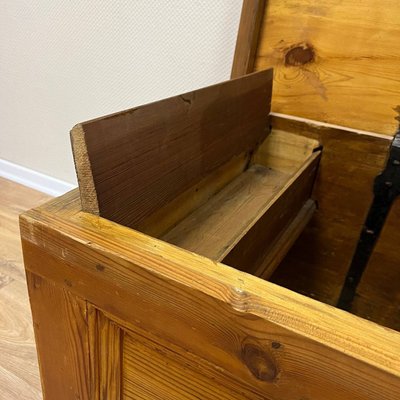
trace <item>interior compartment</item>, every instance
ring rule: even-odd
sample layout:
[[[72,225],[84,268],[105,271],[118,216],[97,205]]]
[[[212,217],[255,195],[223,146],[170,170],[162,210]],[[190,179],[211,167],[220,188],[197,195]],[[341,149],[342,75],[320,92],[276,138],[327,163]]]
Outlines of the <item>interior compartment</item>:
[[[168,209],[184,208],[187,215],[181,215],[167,227],[161,222],[162,228],[159,227],[161,213],[142,229],[145,233],[164,232],[157,236],[168,242],[217,261],[221,261],[236,268],[264,277],[268,277],[302,230],[315,209],[315,203],[310,199],[312,187],[320,155],[319,151],[313,152],[319,146],[317,141],[281,131],[272,131],[242,171],[235,176],[228,174],[228,178],[214,194],[208,185],[196,185],[171,205]],[[190,195],[200,190],[207,191],[209,195],[206,202],[201,195],[197,205]],[[187,198],[191,199],[190,208],[184,203]],[[269,256],[272,250],[277,253],[274,258]],[[227,176],[219,170],[218,176]],[[207,177],[206,181],[211,182],[213,178]],[[221,170],[231,167],[230,163]],[[285,234],[285,241],[281,236]]]

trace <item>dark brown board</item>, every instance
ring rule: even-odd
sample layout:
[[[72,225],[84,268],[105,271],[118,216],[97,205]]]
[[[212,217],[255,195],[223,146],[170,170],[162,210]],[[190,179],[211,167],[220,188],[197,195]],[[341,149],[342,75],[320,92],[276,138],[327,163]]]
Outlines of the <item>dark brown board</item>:
[[[71,137],[83,209],[127,226],[135,228],[146,218],[211,172],[237,155],[246,153],[250,156],[257,147],[266,137],[269,131],[269,118],[272,84],[272,70],[267,70],[198,90],[80,124],[71,129]]]

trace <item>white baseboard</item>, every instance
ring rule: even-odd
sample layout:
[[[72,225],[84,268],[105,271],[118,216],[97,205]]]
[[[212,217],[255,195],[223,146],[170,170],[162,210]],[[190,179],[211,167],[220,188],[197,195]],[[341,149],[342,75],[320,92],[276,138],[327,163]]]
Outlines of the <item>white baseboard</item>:
[[[49,176],[28,168],[19,165],[2,159],[0,159],[0,176],[37,190],[53,196],[59,196],[75,188],[77,186],[53,177]]]

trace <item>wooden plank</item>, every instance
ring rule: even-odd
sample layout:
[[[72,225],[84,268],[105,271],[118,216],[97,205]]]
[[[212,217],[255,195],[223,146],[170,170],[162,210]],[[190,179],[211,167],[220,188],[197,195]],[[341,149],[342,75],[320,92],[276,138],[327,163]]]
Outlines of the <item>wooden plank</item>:
[[[261,165],[253,165],[215,195],[204,205],[196,210],[163,236],[162,239],[177,246],[205,256],[217,261],[222,261],[248,231],[260,216],[264,215],[273,200],[281,190],[283,185],[290,179],[287,175],[278,171],[271,170]]]
[[[398,125],[399,102],[400,82],[397,75],[400,68],[400,8],[397,0],[366,0],[362,2],[354,2],[331,0],[322,1],[270,0],[266,6],[259,39],[254,70],[258,70],[274,67],[274,86],[272,111],[384,134],[394,135]],[[253,44],[241,49],[243,58],[246,53],[253,50]]]
[[[57,399],[61,400],[74,399],[89,400],[89,357],[86,314],[86,302],[51,282],[33,273],[26,271],[36,342],[39,358],[39,364],[41,375],[43,395],[44,400]],[[66,287],[70,286],[71,282],[66,279],[62,284]]]
[[[244,154],[233,158],[228,162],[208,175],[198,183],[182,193],[172,201],[156,211],[136,227],[140,231],[154,237],[162,237],[176,225],[188,216],[192,212],[201,207],[212,197],[243,172],[248,167],[249,163],[248,155]]]
[[[72,129],[71,136],[82,201],[83,210],[90,212],[131,227],[135,228],[145,219],[234,157],[243,154],[250,155],[265,138],[269,131],[269,114],[272,85],[272,71],[270,70],[233,80],[80,124]]]
[[[88,329],[90,354],[91,400],[121,400],[121,391],[122,373],[121,369],[122,357],[121,351],[122,347],[122,332],[118,326],[107,318],[101,312],[91,305],[88,305]]]
[[[231,78],[236,78],[247,74],[253,72],[255,58],[261,25],[264,14],[266,0],[243,0],[242,10],[234,56],[232,67]]]
[[[265,396],[245,388],[233,379],[228,380],[224,374],[189,354],[168,344],[160,344],[158,339],[149,338],[149,335],[143,336],[135,332],[130,331],[125,334],[123,353],[123,378],[122,385],[123,391],[122,400],[152,400],[156,399],[171,400],[181,399],[192,400],[202,399],[207,400],[243,400],[247,399],[264,400]]]
[[[43,208],[25,215],[20,221],[27,269],[63,285],[67,279],[70,283],[69,290],[78,295],[84,295],[87,300],[111,316],[113,320],[145,335],[151,334],[179,349],[180,354],[191,354],[221,373],[220,379],[235,379],[237,383],[261,396],[286,400],[297,398],[323,398],[327,400],[352,399],[397,399],[400,388],[400,334],[256,278],[93,215],[76,211],[75,216],[70,209],[65,220],[62,211],[54,213],[54,205],[50,214]]]

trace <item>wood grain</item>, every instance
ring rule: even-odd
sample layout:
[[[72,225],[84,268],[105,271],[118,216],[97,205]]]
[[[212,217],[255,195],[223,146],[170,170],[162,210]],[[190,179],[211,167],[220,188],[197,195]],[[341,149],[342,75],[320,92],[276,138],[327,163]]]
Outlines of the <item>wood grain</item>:
[[[16,399],[27,400],[38,400],[42,399],[41,392],[39,374],[29,303],[25,279],[19,233],[18,220],[18,214],[30,208],[37,206],[50,198],[49,196],[0,177],[0,400]]]
[[[155,212],[234,157],[244,153],[250,156],[269,133],[269,115],[272,85],[272,71],[264,71],[153,103],[77,125],[71,132],[71,136],[81,194],[83,210],[93,213],[134,228]]]
[[[276,0],[268,0],[266,7],[259,38],[254,71],[274,67],[274,86],[272,111],[384,134],[393,135],[397,131],[400,84],[398,73],[400,66],[400,8],[397,0],[366,0],[362,2],[354,2],[331,0],[320,1]],[[253,49],[252,44],[242,50],[243,54]]]
[[[54,399],[65,400],[75,399],[90,400],[89,383],[89,356],[86,302],[51,282],[27,270],[27,278],[35,335],[36,345],[38,350],[39,362],[44,400],[50,400]],[[62,285],[68,287],[71,283],[67,278]]]
[[[231,74],[231,78],[236,78],[245,75],[254,71],[255,56],[257,51],[258,41],[262,20],[263,19],[266,0],[243,0],[242,10],[234,56]]]
[[[171,400],[179,399],[194,400],[200,399],[209,400],[219,399],[224,400],[240,400],[248,399],[261,400],[267,397],[242,385],[233,378],[228,379],[225,374],[197,357],[176,347],[169,343],[161,344],[159,339],[147,335],[143,336],[135,332],[128,331],[124,338],[123,357],[123,369],[124,373],[122,385],[123,391],[122,399],[127,400],[152,400],[156,399]]]
[[[141,222],[136,229],[156,238],[162,237],[176,225],[186,218],[190,213],[203,206],[216,194],[232,181],[245,171],[249,164],[249,159],[247,154],[241,154],[240,156],[232,158],[231,160],[208,175],[196,184],[182,193],[169,203],[157,210],[145,220]]]
[[[83,296],[114,321],[125,328],[141,332],[142,336],[156,337],[182,355],[193,357],[219,372],[219,379],[223,383],[233,380],[244,388],[265,397],[287,400],[295,398],[323,398],[327,400],[360,399],[397,399],[400,388],[400,337],[398,333],[369,322],[223,265],[157,240],[94,215],[70,209],[76,205],[67,197],[68,206],[59,200],[50,205],[51,213],[44,207],[21,217],[21,230],[27,269],[65,287],[76,296]],[[61,205],[57,213],[56,204]]]
[[[93,306],[89,304],[88,309],[88,331],[89,339],[91,390],[91,400],[121,400],[122,348],[123,334],[119,327]]]
[[[253,165],[247,170],[216,194],[203,206],[197,209],[162,237],[163,240],[217,261],[222,261],[225,257],[251,228],[255,221],[265,213],[273,199],[277,196],[285,182],[290,179],[287,175],[260,165]]]

